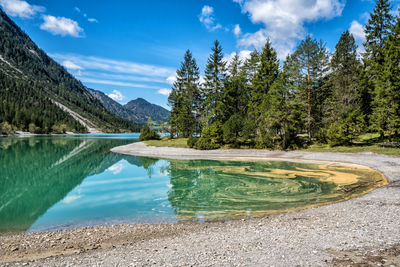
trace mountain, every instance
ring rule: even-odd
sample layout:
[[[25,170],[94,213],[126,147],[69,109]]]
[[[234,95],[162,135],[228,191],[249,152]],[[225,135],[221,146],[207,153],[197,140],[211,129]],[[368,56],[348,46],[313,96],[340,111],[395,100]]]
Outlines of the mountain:
[[[154,121],[168,121],[169,117],[169,111],[166,109],[162,107],[155,104],[152,104],[142,98],[138,98],[135,100],[133,100],[124,105],[125,108],[131,111],[135,114],[141,118],[146,121],[149,117]]]
[[[124,119],[139,123],[147,123],[143,119],[138,116],[131,111],[127,109],[122,105],[115,101],[105,94],[103,92],[88,88],[89,92],[102,103],[105,108],[112,113]]]
[[[79,132],[96,132],[100,131],[107,132],[136,131],[140,129],[141,125],[118,117],[106,109],[99,100],[90,93],[88,89],[45,53],[0,9],[0,130],[0,134],[8,131],[19,130],[41,133],[62,132],[68,131]]]
[[[143,124],[147,123],[149,116],[154,121],[161,121],[166,122],[169,117],[169,111],[162,107],[155,104],[152,104],[145,100],[141,98],[136,99],[131,101],[124,106],[115,101],[100,91],[92,89],[89,89],[89,92],[101,102],[107,110],[116,115],[122,118],[135,122]]]

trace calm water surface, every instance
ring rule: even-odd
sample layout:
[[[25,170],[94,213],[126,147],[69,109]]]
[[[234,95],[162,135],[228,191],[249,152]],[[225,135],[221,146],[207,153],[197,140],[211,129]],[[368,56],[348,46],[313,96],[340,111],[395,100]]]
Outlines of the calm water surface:
[[[108,152],[110,148],[134,142],[139,138],[137,134],[110,135],[39,136],[26,138],[8,137],[0,139],[0,232],[17,231],[41,231],[102,224],[129,223],[147,223],[189,221],[226,220],[247,217],[255,217],[280,211],[289,210],[322,203],[332,202],[368,191],[371,187],[383,182],[383,178],[379,173],[364,169],[346,169],[342,167],[286,162],[255,162],[188,160],[169,160],[121,155]],[[334,183],[331,177],[341,178],[341,183]]]

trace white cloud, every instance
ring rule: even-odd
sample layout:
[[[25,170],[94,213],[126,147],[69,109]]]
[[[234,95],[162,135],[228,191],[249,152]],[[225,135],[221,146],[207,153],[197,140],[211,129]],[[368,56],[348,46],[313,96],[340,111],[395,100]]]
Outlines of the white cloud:
[[[298,41],[306,36],[306,30],[303,23],[307,22],[316,21],[320,19],[329,19],[341,15],[344,4],[338,0],[309,0],[305,1],[289,0],[245,0],[241,1],[235,0],[233,1],[241,3],[242,12],[249,14],[250,18],[253,23],[261,23],[265,26],[255,33],[247,33],[238,41],[238,45],[245,48],[254,47],[260,50],[264,45],[268,37],[277,50],[279,59],[284,59],[288,53],[292,51]]]
[[[169,83],[171,85],[172,85],[176,82],[177,78],[176,77],[176,72],[175,74],[168,77],[167,78],[166,80],[168,84]]]
[[[203,5],[202,11],[199,18],[200,22],[205,26],[207,30],[212,31],[222,28],[222,25],[215,22],[214,10],[213,7],[206,5],[204,7]]]
[[[80,8],[76,7],[74,9],[76,12],[81,13],[81,12]]]
[[[75,37],[80,37],[80,33],[84,31],[83,30],[78,24],[76,21],[63,17],[56,17],[49,15],[45,15],[43,16],[44,22],[40,27],[43,31],[44,30],[48,31],[54,35],[59,35],[64,36],[69,35]]]
[[[353,20],[350,27],[349,32],[354,36],[357,46],[358,44],[358,48],[357,50],[358,54],[361,54],[365,52],[365,48],[363,45],[363,44],[366,40],[363,24],[362,26],[358,21],[354,20]]]
[[[122,95],[122,93],[121,92],[117,90],[113,90],[113,92],[109,94],[106,95],[108,96],[112,99],[116,101],[123,101],[126,97]],[[112,166],[108,169],[112,171],[115,170],[118,166],[119,168],[119,164],[117,164]],[[113,168],[115,169],[112,169]]]
[[[204,76],[200,75],[199,80],[200,85],[204,85],[206,81]]]
[[[19,0],[0,0],[0,4],[6,13],[13,17],[30,18],[32,17],[37,13],[45,11],[45,8],[41,6],[31,5],[25,1]]]
[[[239,5],[243,5],[244,0],[234,0],[232,1],[239,4]]]
[[[237,38],[239,36],[243,33],[242,32],[239,24],[236,24],[233,30],[233,32]]]
[[[88,20],[89,22],[93,22],[98,23],[98,20],[94,18],[89,18]]]
[[[238,54],[239,58],[242,62],[243,63],[246,59],[250,58],[250,55],[252,51],[248,50],[243,50],[238,53],[236,52],[230,53],[232,54],[225,55],[223,60],[229,64],[235,55]]]
[[[355,20],[353,20],[350,27],[349,31],[354,37],[357,42],[365,42],[365,35],[363,26],[357,21]]]
[[[70,203],[74,202],[82,197],[81,195],[71,195],[67,196],[61,201],[66,204],[70,204]]]
[[[108,79],[120,81],[126,81],[145,82],[160,83],[165,84],[166,80],[162,78],[154,77],[146,77],[134,75],[113,74],[111,73],[101,73],[94,71],[86,71],[83,73],[86,77],[90,77],[98,79],[99,78],[104,79]]]
[[[111,59],[96,57],[79,55],[59,54],[52,54],[50,55],[59,61],[69,60],[87,70],[105,71],[108,72],[130,74],[139,74],[144,76],[153,77],[167,77],[171,75],[176,72],[171,68],[164,67],[153,65],[143,64],[134,62],[115,60]]]
[[[144,88],[153,89],[157,89],[160,87],[156,86],[153,86],[145,84],[133,83],[125,82],[110,80],[97,79],[93,78],[81,77],[82,78],[78,78],[83,82],[99,84],[110,85],[125,87]]]
[[[158,90],[157,93],[162,95],[169,96],[170,92],[171,94],[171,89],[162,88]]]
[[[115,175],[121,172],[121,171],[127,166],[121,163],[117,163],[107,169],[110,171]],[[115,91],[119,93],[118,91],[114,90]]]
[[[66,60],[62,62],[62,65],[68,69],[73,70],[80,70],[84,69],[80,66],[69,60]]]

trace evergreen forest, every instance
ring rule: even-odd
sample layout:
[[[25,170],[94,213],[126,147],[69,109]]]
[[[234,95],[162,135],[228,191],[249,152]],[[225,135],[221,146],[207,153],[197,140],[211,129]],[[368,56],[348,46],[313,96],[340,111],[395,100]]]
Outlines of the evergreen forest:
[[[285,149],[294,149],[314,142],[327,143],[332,146],[352,144],[357,136],[367,133],[379,133],[380,139],[390,141],[399,139],[400,127],[400,18],[393,16],[390,0],[378,0],[365,28],[364,52],[358,53],[355,39],[349,31],[343,32],[335,47],[334,52],[330,54],[323,41],[308,36],[300,42],[294,52],[281,61],[277,58],[277,53],[270,40],[266,40],[265,45],[261,51],[254,50],[248,59],[242,60],[236,54],[229,62],[225,61],[222,47],[218,40],[214,42],[206,65],[204,82],[200,83],[200,70],[191,52],[187,49],[180,67],[177,71],[177,79],[169,96],[171,137],[189,137],[188,145],[200,149],[214,149],[222,146]]]

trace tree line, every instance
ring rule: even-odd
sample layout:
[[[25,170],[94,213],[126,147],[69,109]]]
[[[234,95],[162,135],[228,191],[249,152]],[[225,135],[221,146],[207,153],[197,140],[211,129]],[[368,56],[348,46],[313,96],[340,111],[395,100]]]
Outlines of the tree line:
[[[180,67],[176,73],[177,79],[168,100],[171,107],[170,122],[171,136],[189,137],[188,145],[200,149],[213,149],[225,144],[235,147],[243,145],[259,148],[277,148],[282,149],[295,148],[311,142],[326,142],[332,145],[349,145],[358,135],[368,132],[379,132],[382,138],[398,138],[400,127],[400,18],[392,16],[390,0],[377,0],[376,5],[365,27],[366,40],[364,44],[365,52],[358,54],[355,39],[349,31],[344,32],[336,45],[333,54],[329,53],[324,43],[309,36],[302,40],[293,53],[288,55],[282,63],[278,60],[276,51],[268,39],[261,51],[254,50],[248,59],[241,60],[237,54],[228,62],[224,61],[221,43],[215,41],[206,65],[204,82],[200,83],[200,70],[191,52],[187,49]]]

